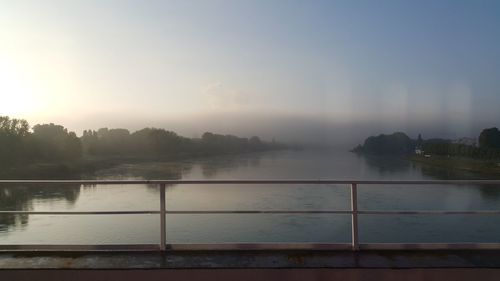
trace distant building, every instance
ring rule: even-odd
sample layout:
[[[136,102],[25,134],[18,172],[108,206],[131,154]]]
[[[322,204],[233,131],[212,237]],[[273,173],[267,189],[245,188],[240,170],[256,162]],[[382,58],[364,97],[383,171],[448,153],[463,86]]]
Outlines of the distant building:
[[[424,152],[421,148],[416,148],[415,151],[416,156],[417,155],[421,155],[425,153]]]

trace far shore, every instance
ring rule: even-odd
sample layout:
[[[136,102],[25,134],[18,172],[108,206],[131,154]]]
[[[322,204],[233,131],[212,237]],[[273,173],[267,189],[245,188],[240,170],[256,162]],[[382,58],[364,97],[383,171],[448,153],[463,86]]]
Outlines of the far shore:
[[[432,166],[449,169],[465,171],[484,174],[496,175],[500,175],[500,160],[482,160],[476,159],[455,157],[430,155],[430,157],[426,157],[418,155],[414,155],[409,157],[410,160],[416,162]]]
[[[267,152],[283,150],[284,149],[277,149],[273,150],[253,151],[245,151],[230,153],[204,154],[179,154],[167,156],[141,155],[119,155],[104,157],[106,156],[84,156],[80,159],[68,161],[53,161],[22,163],[14,165],[0,167],[0,179],[73,179],[80,178],[83,174],[92,173],[97,170],[109,168],[123,164],[151,162],[175,162],[196,160],[215,157],[233,156]]]

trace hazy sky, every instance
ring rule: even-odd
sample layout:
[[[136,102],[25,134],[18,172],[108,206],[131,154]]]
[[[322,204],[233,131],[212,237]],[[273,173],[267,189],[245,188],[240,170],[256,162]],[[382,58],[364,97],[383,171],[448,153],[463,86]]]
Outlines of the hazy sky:
[[[422,1],[291,1],[277,0],[219,1],[211,0],[189,1],[111,1],[103,0],[44,1],[0,0],[0,114],[27,119],[31,123],[56,122],[78,132],[86,128],[109,127],[126,127],[132,129],[148,126],[167,127],[192,137],[206,129],[229,133],[248,133],[267,136],[278,135],[293,139],[309,134],[328,139],[339,138],[338,134],[367,135],[375,132],[406,131],[411,133],[422,132],[430,136],[473,136],[483,127],[500,126],[500,1],[446,1],[442,0]]]

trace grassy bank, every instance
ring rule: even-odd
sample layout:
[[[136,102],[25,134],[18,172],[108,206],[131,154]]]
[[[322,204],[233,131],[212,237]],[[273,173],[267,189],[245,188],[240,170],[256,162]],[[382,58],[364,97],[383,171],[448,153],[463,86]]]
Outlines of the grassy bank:
[[[445,156],[436,156],[434,155],[429,158],[415,155],[410,157],[412,161],[423,164],[442,168],[463,171],[485,174],[491,174],[500,175],[500,160],[493,161],[473,159],[469,158],[449,157]]]

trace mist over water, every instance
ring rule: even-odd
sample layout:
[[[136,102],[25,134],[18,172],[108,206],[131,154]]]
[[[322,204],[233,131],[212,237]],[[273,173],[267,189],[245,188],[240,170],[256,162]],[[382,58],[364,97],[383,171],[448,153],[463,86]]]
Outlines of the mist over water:
[[[448,171],[420,165],[398,158],[368,158],[341,150],[322,150],[313,150],[266,152],[171,162],[155,162],[126,164],[99,170],[83,177],[101,179],[332,179],[417,180],[458,178]],[[350,217],[343,215],[167,215],[167,238],[169,243],[270,242],[350,242]],[[348,210],[350,205],[348,186],[338,185],[202,185],[176,185],[167,187],[167,210]],[[4,216],[0,222],[0,244],[33,243],[106,244],[121,243],[157,243],[159,239],[159,219],[157,215],[73,216],[32,215],[28,216]],[[152,185],[104,185],[82,186],[75,185],[56,188],[41,188],[37,189],[13,188],[1,189],[10,194],[2,203],[3,210],[61,211],[150,210],[159,209],[159,187]],[[474,217],[457,215],[444,217],[434,216],[360,216],[361,241],[366,242],[499,242],[496,234],[500,229],[494,216]],[[359,206],[361,210],[494,210],[500,207],[500,193],[490,186],[441,186],[437,185],[415,186],[361,186],[359,188]],[[459,178],[478,179],[481,175],[461,173]]]
[[[255,135],[269,141],[273,139],[286,143],[312,144],[349,149],[361,143],[370,135],[387,134],[400,131],[407,133],[410,137],[415,138],[420,134],[427,138],[434,138],[457,139],[465,137],[476,138],[484,128],[493,127],[497,124],[490,120],[466,120],[467,122],[443,119],[431,120],[411,120],[407,121],[396,118],[385,120],[376,119],[366,120],[332,120],[324,116],[289,114],[268,114],[256,112],[251,114],[238,113],[195,115],[190,117],[145,119],[138,116],[131,120],[124,118],[117,118],[112,116],[102,117],[90,117],[84,121],[89,125],[75,124],[69,128],[79,133],[87,129],[95,129],[103,127],[114,128],[126,128],[132,131],[148,127],[164,128],[175,132],[183,136],[197,138],[202,136],[204,131],[250,137]]]

